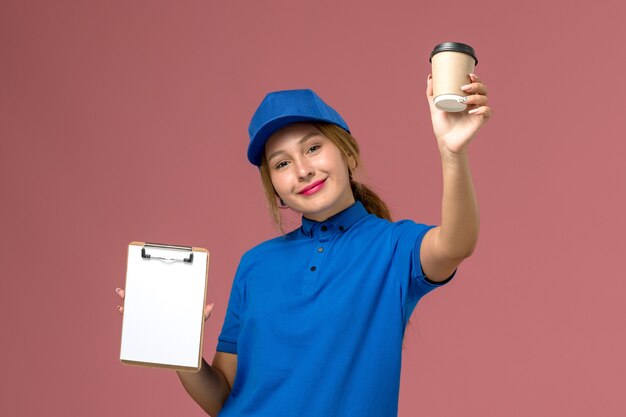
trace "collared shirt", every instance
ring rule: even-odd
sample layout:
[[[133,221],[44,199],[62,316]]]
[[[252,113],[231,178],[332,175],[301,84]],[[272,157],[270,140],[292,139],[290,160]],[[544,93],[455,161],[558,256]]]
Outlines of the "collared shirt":
[[[423,236],[432,227],[406,220],[393,223],[370,214],[358,202],[322,223],[303,218],[301,227],[283,236],[264,242],[243,255],[235,277],[225,320],[216,350],[237,354],[237,374],[229,397],[219,417],[295,417],[322,416],[397,417],[403,335],[408,319],[422,296],[443,283],[429,282],[423,274],[419,257]]]

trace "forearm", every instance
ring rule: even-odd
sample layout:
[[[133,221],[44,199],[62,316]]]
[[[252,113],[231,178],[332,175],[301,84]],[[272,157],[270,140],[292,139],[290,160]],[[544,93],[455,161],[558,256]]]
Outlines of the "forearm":
[[[479,210],[470,169],[469,159],[467,153],[456,154],[442,150],[441,153],[443,177],[442,221],[437,244],[441,253],[450,259],[464,259],[471,255],[477,243],[479,231]]]
[[[185,389],[189,394],[200,406],[205,411],[211,416],[216,417],[230,393],[230,387],[224,375],[215,368],[209,365],[203,357],[200,371],[194,373],[178,371],[177,374]]]

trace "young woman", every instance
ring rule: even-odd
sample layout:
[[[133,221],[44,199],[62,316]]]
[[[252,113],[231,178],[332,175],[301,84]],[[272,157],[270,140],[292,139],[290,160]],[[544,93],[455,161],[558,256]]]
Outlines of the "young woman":
[[[388,417],[397,416],[402,344],[406,324],[420,297],[450,280],[461,262],[472,254],[478,238],[479,220],[467,153],[468,145],[490,114],[486,86],[472,73],[470,83],[464,87],[470,111],[446,114],[432,105],[432,81],[428,76],[427,96],[442,163],[444,183],[441,226],[433,227],[407,220],[392,222],[386,204],[353,176],[360,163],[358,146],[342,117],[311,90],[278,91],[267,95],[251,120],[248,160],[258,166],[272,215],[280,228],[280,205],[302,213],[302,227],[256,246],[242,257],[231,292],[228,308],[211,367],[204,361],[199,373],[178,373],[187,392],[211,416],[357,416]],[[212,304],[205,309],[208,318]]]

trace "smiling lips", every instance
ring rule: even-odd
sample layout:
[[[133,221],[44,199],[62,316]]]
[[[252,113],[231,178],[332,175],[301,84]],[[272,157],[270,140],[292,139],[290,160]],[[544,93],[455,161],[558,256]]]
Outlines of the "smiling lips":
[[[311,195],[322,189],[324,185],[325,181],[325,179],[323,180],[317,181],[313,183],[306,187],[301,191],[297,194],[306,195]]]

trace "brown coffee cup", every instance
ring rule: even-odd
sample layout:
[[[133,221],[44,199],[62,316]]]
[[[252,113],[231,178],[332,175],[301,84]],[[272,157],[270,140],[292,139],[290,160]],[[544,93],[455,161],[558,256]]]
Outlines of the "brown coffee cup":
[[[459,88],[471,82],[469,74],[474,72],[474,69],[478,62],[474,49],[470,46],[462,43],[452,42],[445,42],[436,46],[431,53],[430,60],[432,66],[433,100],[436,107],[441,110],[448,112],[459,112],[465,110],[467,106],[464,102],[463,98],[469,95]]]

